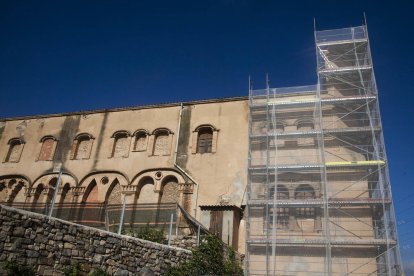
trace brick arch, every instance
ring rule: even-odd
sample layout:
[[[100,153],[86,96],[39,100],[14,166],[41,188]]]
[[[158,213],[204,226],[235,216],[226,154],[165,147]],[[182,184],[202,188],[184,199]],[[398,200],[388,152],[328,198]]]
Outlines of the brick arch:
[[[186,182],[182,174],[175,170],[170,168],[152,168],[154,169],[145,170],[139,173],[133,177],[130,185],[135,186],[137,186],[141,179],[147,176],[151,177],[155,180],[157,180],[156,174],[157,172],[161,172],[162,176],[158,179],[162,179],[167,176],[173,176],[177,178],[178,183],[184,183]]]
[[[20,175],[5,175],[0,177],[0,202],[5,203],[9,205],[13,205],[15,203],[24,203],[27,201],[26,194],[27,189],[30,187],[30,180],[26,176]]]
[[[79,208],[77,212],[77,220],[83,224],[95,227],[103,227],[108,230],[115,230],[117,224],[119,220],[120,213],[120,196],[122,187],[127,187],[129,182],[126,176],[120,172],[114,171],[98,171],[87,175],[81,180],[75,189],[78,195]],[[114,204],[114,200],[117,201],[118,207],[112,208]],[[118,200],[114,199],[114,195],[117,195]]]
[[[59,173],[49,173],[40,176],[37,178],[35,180],[30,188],[35,189],[38,185],[42,183],[45,184],[45,183],[49,184],[49,182],[53,179],[57,179],[59,175]],[[65,172],[61,174],[61,180],[60,185],[68,183],[71,187],[76,187],[78,182],[76,178],[72,174]]]
[[[128,186],[129,182],[127,177],[123,173],[115,171],[102,171],[100,172],[96,172],[89,174],[82,179],[79,183],[78,188],[83,194],[81,198],[83,202],[85,199],[85,195],[88,190],[93,183],[96,183],[97,195],[96,202],[104,203],[107,201],[107,197],[110,195],[107,193],[112,191],[114,183],[119,183],[120,187],[124,186]]]
[[[57,173],[51,173],[42,175],[35,180],[30,190],[32,195],[36,192],[37,187],[42,184],[44,187],[44,189],[48,189],[47,194],[47,200],[50,201],[49,197],[53,197],[54,189],[57,183],[57,178],[58,180],[59,174]],[[67,197],[70,193],[71,189],[77,186],[77,180],[72,174],[68,173],[62,173],[59,185],[59,190],[56,198],[56,202],[68,202]],[[63,194],[63,189],[65,186],[68,187],[66,191]]]
[[[211,131],[218,131],[218,130],[214,125],[210,124],[202,124],[198,126],[197,126],[194,131],[194,132],[198,132],[203,129],[208,128],[206,129],[211,129]]]

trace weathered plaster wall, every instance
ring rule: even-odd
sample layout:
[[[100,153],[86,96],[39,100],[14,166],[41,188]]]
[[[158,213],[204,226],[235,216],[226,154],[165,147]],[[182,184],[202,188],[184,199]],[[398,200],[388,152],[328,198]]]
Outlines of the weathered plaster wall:
[[[193,194],[191,213],[198,217],[196,210],[199,204],[218,204],[222,197],[228,198],[231,204],[240,206],[246,184],[247,136],[247,101],[239,100],[196,104],[186,103],[182,110],[180,130],[178,130],[181,105],[162,106],[150,108],[98,112],[94,113],[42,116],[3,120],[0,127],[0,176],[11,175],[24,175],[31,186],[40,176],[52,173],[57,164],[62,163],[64,172],[73,176],[76,180],[76,186],[82,185],[81,181],[91,173],[112,171],[124,175],[129,185],[141,173],[151,169],[174,169],[176,140],[179,134],[177,161],[200,185],[198,195]],[[114,141],[112,135],[117,131],[124,130],[131,134],[140,128],[149,131],[148,151],[133,151],[133,138],[129,137],[131,146],[127,157],[115,158],[110,156]],[[207,124],[218,128],[216,153],[199,154],[195,152],[196,143],[194,137],[198,134],[194,131],[198,126]],[[167,128],[172,132],[170,139],[170,151],[168,155],[155,156],[151,154],[153,131],[158,128]],[[88,133],[94,137],[89,159],[71,160],[71,154],[74,138],[81,133]],[[41,138],[49,135],[58,139],[53,161],[38,161],[41,145]],[[18,163],[4,162],[9,148],[8,141],[18,136],[25,143]]]
[[[48,196],[51,179],[58,177],[57,165],[61,164],[64,177],[57,198],[66,204],[79,203],[88,199],[88,190],[96,180],[97,185],[97,199],[95,203],[106,204],[113,181],[117,182],[127,204],[134,204],[143,200],[145,194],[146,203],[157,203],[163,194],[165,181],[174,177],[177,181],[174,191],[180,191],[179,203],[193,216],[200,220],[200,205],[211,205],[224,203],[240,207],[243,203],[243,197],[247,181],[247,157],[248,141],[247,100],[242,98],[165,105],[117,110],[108,110],[67,114],[60,114],[0,120],[0,194],[2,185],[9,191],[0,195],[0,202],[7,202],[13,192],[17,192],[13,183],[21,181],[24,185],[16,198],[26,207],[35,202],[36,186],[43,185],[42,196],[38,203],[44,203]],[[147,148],[143,150],[134,150],[134,137],[128,137],[128,155],[120,157],[112,156],[114,145],[114,133],[122,131],[131,136],[139,130],[144,130],[147,134]],[[206,125],[214,127],[215,151],[210,153],[197,153],[197,128]],[[81,158],[73,159],[74,141],[79,135],[87,133],[93,137],[89,158]],[[168,154],[153,155],[155,130],[162,128],[170,130]],[[53,160],[39,160],[42,144],[41,139],[46,136],[53,136],[56,140],[56,148]],[[7,142],[13,138],[19,138],[24,141],[22,153],[18,162],[5,162],[10,146]],[[141,192],[143,178],[153,179],[153,185],[144,189],[147,193]],[[173,165],[176,161],[198,184],[194,183]],[[67,184],[71,187],[66,196],[62,196],[62,187]],[[10,203],[18,202],[13,199]]]
[[[192,252],[179,248],[171,247],[135,238],[120,235],[60,220],[29,212],[23,211],[0,205],[0,262],[15,260],[19,263],[35,267],[38,275],[62,275],[62,269],[75,261],[81,264],[86,271],[102,268],[112,275],[138,275],[139,271],[146,267],[154,271],[156,275],[162,275],[169,266],[184,262],[190,258]]]

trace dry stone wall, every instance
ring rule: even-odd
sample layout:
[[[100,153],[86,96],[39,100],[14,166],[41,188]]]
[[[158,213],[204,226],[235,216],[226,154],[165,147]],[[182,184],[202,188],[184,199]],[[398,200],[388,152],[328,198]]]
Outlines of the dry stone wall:
[[[171,247],[131,237],[119,235],[109,232],[49,217],[0,205],[0,262],[16,260],[19,264],[32,266],[38,275],[63,275],[62,270],[74,262],[81,264],[84,271],[91,271],[97,268],[102,268],[111,275],[140,275],[140,273],[149,269],[153,271],[155,275],[162,275],[169,266],[173,266],[186,261],[191,257],[191,252],[182,248]],[[0,268],[0,275],[4,272]]]

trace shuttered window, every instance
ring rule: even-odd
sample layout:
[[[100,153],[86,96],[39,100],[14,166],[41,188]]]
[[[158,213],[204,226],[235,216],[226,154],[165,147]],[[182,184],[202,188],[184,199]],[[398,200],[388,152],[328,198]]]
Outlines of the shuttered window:
[[[211,153],[212,151],[213,136],[213,132],[211,128],[203,128],[198,132],[197,149],[197,153]]]

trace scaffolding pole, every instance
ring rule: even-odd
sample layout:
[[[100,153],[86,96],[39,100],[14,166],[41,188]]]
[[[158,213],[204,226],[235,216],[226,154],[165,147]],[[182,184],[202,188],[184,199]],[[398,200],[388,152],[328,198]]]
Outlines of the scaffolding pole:
[[[265,89],[253,90],[249,80],[249,151],[246,217],[247,229],[245,270],[246,275],[353,275],[401,276],[402,271],[393,204],[376,87],[366,25],[357,27],[320,31],[315,31],[318,84],[311,86],[271,88],[267,77]]]

